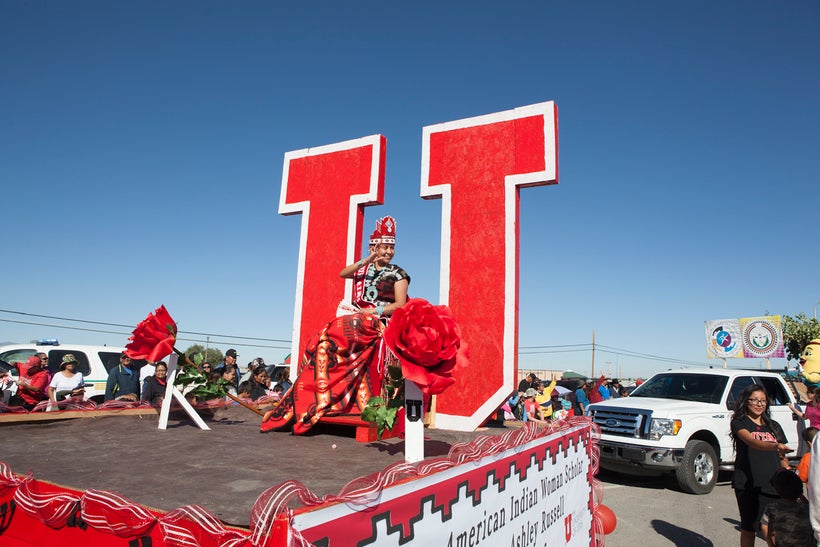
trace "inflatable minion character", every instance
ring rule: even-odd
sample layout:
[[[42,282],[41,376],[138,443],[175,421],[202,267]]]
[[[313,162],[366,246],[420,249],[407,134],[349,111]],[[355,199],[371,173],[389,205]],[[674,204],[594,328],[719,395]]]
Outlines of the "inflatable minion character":
[[[808,343],[799,359],[799,364],[801,365],[806,385],[820,385],[820,337]]]

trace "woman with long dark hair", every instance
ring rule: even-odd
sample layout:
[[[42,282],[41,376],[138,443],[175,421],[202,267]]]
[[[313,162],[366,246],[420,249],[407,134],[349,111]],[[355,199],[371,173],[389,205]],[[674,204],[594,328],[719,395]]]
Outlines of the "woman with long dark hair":
[[[266,380],[268,379],[267,368],[263,363],[255,368],[249,381],[250,386],[250,398],[255,401],[267,395],[267,391]]]
[[[735,468],[732,485],[736,497],[740,515],[741,547],[753,547],[763,511],[768,503],[777,499],[777,494],[769,481],[781,467],[785,468],[789,466],[786,454],[792,451],[785,443],[786,439],[781,426],[771,418],[766,391],[761,385],[751,385],[744,388],[737,400],[731,423],[731,434],[736,453]]]

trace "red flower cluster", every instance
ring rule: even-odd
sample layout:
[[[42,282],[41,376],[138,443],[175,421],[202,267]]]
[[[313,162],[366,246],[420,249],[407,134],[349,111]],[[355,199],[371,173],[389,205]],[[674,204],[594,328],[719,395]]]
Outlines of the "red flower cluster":
[[[131,342],[126,346],[125,353],[133,359],[144,359],[150,362],[155,362],[159,361],[173,352],[177,331],[177,325],[163,305],[154,312],[148,315],[146,319],[139,323],[129,338]]]
[[[448,307],[442,305],[434,306],[424,299],[414,298],[408,300],[405,306],[394,311],[382,337],[386,344],[401,361],[403,374],[406,379],[415,382],[426,395],[439,394],[456,382],[452,375],[454,369],[469,365],[466,344],[461,339],[460,330]]]

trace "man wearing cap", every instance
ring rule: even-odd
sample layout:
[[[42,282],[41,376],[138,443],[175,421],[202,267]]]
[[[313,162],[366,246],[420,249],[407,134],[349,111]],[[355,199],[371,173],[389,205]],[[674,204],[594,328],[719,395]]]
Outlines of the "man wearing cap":
[[[238,355],[235,349],[231,348],[226,351],[225,356],[222,363],[217,364],[214,368],[214,370],[224,371],[228,366],[236,368],[237,359]]]
[[[119,400],[138,401],[140,394],[140,384],[138,372],[132,369],[132,361],[124,352],[120,357],[120,362],[118,366],[111,369],[106,384],[105,395],[104,400],[107,401],[115,399]]]
[[[238,386],[239,373],[237,365],[237,359],[238,355],[235,349],[231,348],[226,351],[225,356],[222,362],[213,367],[212,366],[212,370],[221,372],[223,374],[231,368],[237,369],[236,377],[237,382],[234,387]]]
[[[44,367],[41,359],[36,355],[31,355],[25,364],[21,363],[18,364],[18,369],[20,373],[18,383],[18,396],[22,401],[22,406],[28,410],[32,410],[36,404],[47,397],[46,390],[49,376]]]
[[[585,412],[590,403],[588,395],[591,389],[594,385],[595,382],[587,381],[577,388],[574,394],[575,394],[575,400],[574,409],[575,415],[582,416]]]

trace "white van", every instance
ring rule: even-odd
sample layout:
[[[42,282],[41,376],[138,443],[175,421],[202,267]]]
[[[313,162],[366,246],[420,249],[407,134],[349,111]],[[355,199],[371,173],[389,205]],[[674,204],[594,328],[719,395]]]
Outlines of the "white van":
[[[0,345],[0,375],[9,369],[12,376],[17,377],[18,373],[15,364],[19,362],[25,363],[29,357],[42,352],[48,355],[49,359],[48,364],[52,374],[59,372],[63,356],[67,354],[72,354],[78,363],[77,371],[83,374],[85,385],[85,394],[84,399],[90,399],[99,404],[104,401],[105,388],[109,370],[119,365],[119,358],[123,351],[124,347],[79,345],[64,345],[57,343],[41,344],[35,342],[27,344],[10,344]],[[134,360],[131,367],[137,370],[147,362],[140,360]]]

